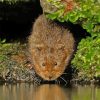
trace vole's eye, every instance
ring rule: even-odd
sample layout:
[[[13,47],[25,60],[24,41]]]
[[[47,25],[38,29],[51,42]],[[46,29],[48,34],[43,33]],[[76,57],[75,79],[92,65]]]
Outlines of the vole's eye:
[[[54,66],[57,66],[57,62],[54,62]]]
[[[43,64],[41,65],[45,67],[47,65],[45,63],[41,63]]]

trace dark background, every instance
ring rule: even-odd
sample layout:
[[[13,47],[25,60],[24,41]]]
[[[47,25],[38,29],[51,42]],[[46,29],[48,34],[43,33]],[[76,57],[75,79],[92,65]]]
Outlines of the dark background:
[[[21,38],[21,39],[25,39],[25,37],[27,37],[30,33],[32,25],[37,17],[42,13],[42,8],[40,6],[39,0],[31,0],[27,2],[20,1],[20,2],[13,3],[9,3],[4,1],[5,2],[0,2],[0,38],[2,39],[6,38],[7,41],[14,40]]]
[[[23,40],[27,39],[27,38],[30,34],[32,27],[33,24],[37,17],[42,13],[42,9],[40,5],[40,0],[29,0],[28,2],[22,1],[17,0],[19,1],[15,3],[10,3],[6,1],[2,2],[0,2],[0,39],[5,39],[6,37],[6,41]],[[77,44],[81,39],[82,38],[86,37],[88,34],[85,30],[84,31],[80,25],[75,25],[69,22],[68,24],[67,22],[67,25],[72,33],[74,34]],[[61,24],[64,25],[64,23]]]

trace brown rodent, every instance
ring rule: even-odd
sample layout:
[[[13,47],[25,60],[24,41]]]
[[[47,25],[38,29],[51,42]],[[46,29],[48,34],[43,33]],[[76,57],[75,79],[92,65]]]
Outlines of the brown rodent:
[[[72,33],[69,32],[68,29],[67,29],[62,26],[60,26],[54,22],[47,19],[46,19],[45,15],[40,15],[37,19],[35,23],[34,24],[33,28],[32,33],[29,38],[29,52],[30,52],[33,65],[33,67],[37,74],[45,80],[49,80],[48,81],[57,79],[64,71],[68,65],[74,50],[74,39]]]

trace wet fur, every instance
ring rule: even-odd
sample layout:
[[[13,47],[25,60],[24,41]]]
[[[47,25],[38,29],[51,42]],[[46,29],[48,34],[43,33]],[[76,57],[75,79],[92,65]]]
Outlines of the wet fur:
[[[64,71],[67,67],[68,65],[74,50],[74,42],[75,42],[72,34],[68,29],[64,27],[59,25],[54,22],[47,19],[46,18],[44,15],[42,15],[38,17],[38,18],[35,22],[33,26],[33,28],[31,34],[29,38],[29,51],[31,55],[31,59],[33,64],[34,69],[38,75],[42,77],[45,80],[54,80],[61,76]]]

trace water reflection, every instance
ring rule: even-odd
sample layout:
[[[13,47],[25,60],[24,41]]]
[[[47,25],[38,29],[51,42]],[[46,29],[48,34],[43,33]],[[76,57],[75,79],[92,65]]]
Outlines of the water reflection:
[[[46,84],[48,85],[43,85],[37,88],[37,89],[34,94],[34,96],[35,100],[71,100],[70,97],[71,96],[69,91],[65,91],[64,89],[57,85],[52,85]]]
[[[38,86],[34,86],[33,84],[26,84],[22,83],[24,84],[8,85],[0,85],[0,100],[100,100],[100,88],[98,88],[94,86],[84,86],[86,87],[79,86],[72,88],[68,88],[62,87],[58,85],[46,84]]]

